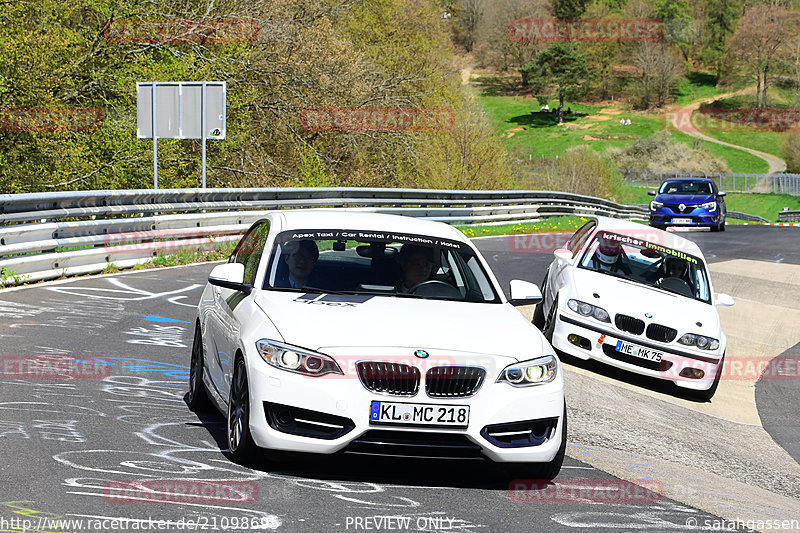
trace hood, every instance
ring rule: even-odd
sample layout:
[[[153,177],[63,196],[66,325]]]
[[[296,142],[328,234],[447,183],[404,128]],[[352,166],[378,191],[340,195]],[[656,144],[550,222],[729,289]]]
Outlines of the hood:
[[[274,291],[258,291],[255,302],[272,320],[286,343],[334,355],[348,351],[355,355],[361,353],[395,354],[400,353],[412,355],[418,349],[429,351],[431,355],[440,354],[489,355],[509,358],[509,363],[553,353],[552,349],[539,331],[509,304],[468,303],[382,296],[314,294]]]
[[[716,338],[720,338],[720,326],[718,314],[715,307],[709,304],[633,282],[629,282],[615,277],[583,269],[576,269],[574,276],[575,286],[583,288],[576,291],[576,298],[603,308],[609,313],[613,322],[615,314],[620,313],[639,318],[647,324],[656,323],[677,329],[679,336],[685,333],[694,333]],[[592,294],[597,294],[601,297],[596,299]],[[696,326],[699,321],[703,326]],[[646,314],[652,315],[649,319]]]
[[[672,204],[676,205],[682,203],[689,205],[693,205],[715,201],[715,198],[713,194],[660,194],[656,196],[656,200],[663,203]]]

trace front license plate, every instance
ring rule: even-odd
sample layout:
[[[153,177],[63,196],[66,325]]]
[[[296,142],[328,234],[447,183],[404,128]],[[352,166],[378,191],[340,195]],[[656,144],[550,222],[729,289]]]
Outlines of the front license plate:
[[[678,224],[690,224],[692,223],[692,219],[690,218],[673,218],[671,223]]]
[[[662,360],[663,352],[647,348],[637,345],[618,340],[616,346],[616,350],[621,353],[656,362],[660,362]]]
[[[416,404],[378,401],[371,401],[370,424],[387,424],[448,427],[467,427],[469,419],[469,406],[459,405]]]

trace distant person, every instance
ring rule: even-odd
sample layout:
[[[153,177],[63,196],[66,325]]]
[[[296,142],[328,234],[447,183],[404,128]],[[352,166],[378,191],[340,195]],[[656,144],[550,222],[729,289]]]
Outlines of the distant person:
[[[566,114],[571,114],[572,110],[571,112],[571,107],[568,107],[567,111],[566,109]]]
[[[311,276],[319,256],[319,251],[316,243],[312,240],[301,240],[297,241],[291,241],[284,246],[283,258],[288,268],[288,286],[292,288],[302,288],[307,285]]]
[[[628,118],[625,123],[625,125],[631,125],[631,120]]]
[[[625,125],[625,120],[626,119],[622,118],[620,120],[620,125],[624,125],[623,126]]]
[[[406,293],[417,285],[430,279],[433,263],[433,248],[411,244],[404,244],[401,248],[400,252],[397,257],[397,262],[403,274],[403,280],[397,288],[398,292]]]

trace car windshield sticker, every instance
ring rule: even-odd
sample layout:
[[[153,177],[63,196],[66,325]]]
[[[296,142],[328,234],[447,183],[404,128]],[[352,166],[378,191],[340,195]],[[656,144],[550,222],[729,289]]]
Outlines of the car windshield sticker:
[[[295,230],[293,231],[284,231],[277,236],[276,242],[282,243],[294,240],[352,240],[360,242],[403,243],[416,244],[426,246],[436,246],[459,251],[473,256],[473,251],[467,244],[456,241],[423,235],[391,232],[376,232],[352,230]]]
[[[345,294],[341,295],[335,294],[316,294],[310,293],[299,296],[292,301],[296,302],[309,304],[324,305],[338,307],[354,307],[371,299],[373,295],[357,294]]]
[[[642,248],[646,248],[654,250],[667,255],[671,255],[688,261],[696,265],[700,262],[698,259],[683,252],[662,246],[648,241],[625,235],[621,235],[614,233],[604,232],[600,232],[597,238],[614,240]]]

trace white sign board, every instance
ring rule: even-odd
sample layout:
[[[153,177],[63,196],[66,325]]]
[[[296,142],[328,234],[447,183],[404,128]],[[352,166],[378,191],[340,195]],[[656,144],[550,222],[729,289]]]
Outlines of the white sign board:
[[[190,139],[224,139],[226,135],[226,82],[139,82],[137,86],[137,138],[153,138],[153,121],[155,116],[157,138]],[[155,83],[155,109],[153,109],[153,87]],[[205,112],[205,126],[202,118]]]

